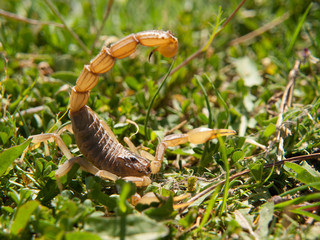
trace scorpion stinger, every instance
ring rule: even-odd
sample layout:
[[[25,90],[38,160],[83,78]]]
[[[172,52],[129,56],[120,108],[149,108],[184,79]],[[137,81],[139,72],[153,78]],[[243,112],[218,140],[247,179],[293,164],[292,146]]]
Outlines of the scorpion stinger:
[[[152,30],[130,35],[113,44],[109,48],[104,47],[98,55],[91,61],[89,65],[85,65],[75,85],[72,89],[70,100],[70,116],[74,135],[80,151],[85,157],[73,157],[61,139],[57,134],[47,134],[31,136],[34,142],[46,141],[52,139],[57,142],[59,146],[68,159],[55,173],[60,190],[62,188],[59,179],[69,171],[75,163],[79,164],[81,168],[97,176],[114,181],[120,178],[134,182],[138,186],[148,186],[151,182],[150,175],[159,172],[166,148],[189,142],[196,144],[203,143],[219,136],[233,135],[236,131],[225,129],[220,129],[216,130],[207,128],[197,128],[185,134],[174,134],[166,136],[158,146],[156,150],[155,158],[151,161],[128,150],[119,143],[108,126],[100,121],[94,112],[86,105],[88,101],[90,93],[97,83],[99,78],[99,74],[106,73],[114,66],[116,59],[121,59],[129,56],[135,51],[138,44],[145,46],[156,47],[152,52],[158,52],[165,57],[175,57],[178,47],[178,41],[170,31],[160,31]]]

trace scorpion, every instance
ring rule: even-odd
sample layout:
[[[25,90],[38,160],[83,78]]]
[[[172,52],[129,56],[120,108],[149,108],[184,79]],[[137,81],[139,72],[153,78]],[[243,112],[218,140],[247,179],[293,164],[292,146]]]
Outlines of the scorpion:
[[[84,157],[74,157],[64,143],[60,136],[61,133],[46,133],[32,136],[32,143],[46,142],[48,140],[55,141],[67,159],[57,170],[55,174],[58,186],[62,190],[62,185],[59,179],[70,171],[75,163],[79,164],[82,169],[92,174],[108,180],[115,181],[120,178],[135,183],[137,187],[148,186],[151,182],[150,176],[159,172],[162,164],[165,152],[168,147],[172,147],[189,142],[195,144],[201,144],[220,136],[234,135],[235,131],[227,129],[213,129],[200,127],[183,134],[172,134],[164,137],[156,149],[155,156],[152,160],[145,156],[139,155],[135,149],[129,145],[130,150],[124,147],[117,139],[109,127],[105,122],[100,120],[87,104],[91,90],[95,87],[99,79],[99,74],[106,73],[114,66],[116,59],[121,59],[129,56],[135,52],[138,44],[151,47],[157,47],[150,53],[159,52],[163,57],[171,58],[176,55],[178,48],[178,39],[169,31],[151,30],[129,35],[107,47],[103,47],[99,54],[95,58],[91,60],[89,65],[85,65],[72,90],[69,105],[70,109],[69,114],[71,121],[72,129],[68,129],[74,134],[77,146]]]

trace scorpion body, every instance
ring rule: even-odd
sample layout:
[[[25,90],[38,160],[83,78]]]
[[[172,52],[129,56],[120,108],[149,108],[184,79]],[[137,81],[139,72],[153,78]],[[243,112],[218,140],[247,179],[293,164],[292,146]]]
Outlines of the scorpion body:
[[[87,106],[85,106],[79,111],[75,112],[71,112],[70,116],[73,130],[77,145],[82,153],[93,165],[102,170],[108,171],[121,177],[132,176],[138,177],[145,176],[150,174],[150,162],[128,150],[109,135],[94,112]]]
[[[99,74],[106,73],[114,66],[116,59],[121,59],[129,56],[135,51],[138,44],[146,46],[157,47],[150,53],[158,52],[165,57],[173,57],[177,54],[178,40],[168,31],[159,31],[152,30],[129,35],[108,47],[104,47],[98,55],[91,61],[89,65],[85,65],[72,90],[70,98],[70,116],[72,124],[72,129],[79,149],[85,157],[73,157],[68,149],[63,142],[59,135],[50,133],[32,136],[34,142],[41,142],[54,139],[64,154],[68,159],[55,173],[58,185],[61,190],[62,188],[59,178],[67,173],[72,167],[77,162],[83,169],[93,174],[106,179],[115,180],[120,177],[133,182],[138,186],[145,186],[151,184],[150,174],[155,174],[160,170],[165,151],[169,147],[175,146],[189,142],[196,144],[200,144],[219,136],[234,135],[235,131],[227,129],[221,129],[197,128],[192,130],[185,134],[174,134],[166,136],[157,147],[155,157],[151,162],[143,157],[124,148],[117,140],[108,126],[103,124],[89,107],[86,105],[89,99],[90,91],[97,85],[99,78]]]

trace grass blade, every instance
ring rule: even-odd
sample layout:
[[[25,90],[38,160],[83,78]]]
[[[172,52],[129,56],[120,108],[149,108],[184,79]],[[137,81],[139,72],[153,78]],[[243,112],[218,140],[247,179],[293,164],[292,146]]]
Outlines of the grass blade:
[[[174,58],[166,75],[165,76],[164,80],[161,83],[155,94],[152,98],[148,107],[146,117],[144,126],[145,130],[145,137],[146,135],[147,139],[150,139],[150,137],[147,126],[148,124],[149,119],[150,115],[150,112],[154,102],[157,96],[159,95],[160,91],[165,84],[169,76],[175,62],[175,58]]]
[[[19,208],[16,215],[13,223],[10,230],[13,235],[17,235],[22,232],[27,225],[28,222],[32,213],[36,210],[40,203],[37,201],[31,201],[27,202],[21,206]]]
[[[223,195],[223,200],[221,208],[221,212],[220,210],[219,215],[221,217],[226,208],[228,194],[230,179],[229,180],[230,175],[230,171],[229,164],[227,157],[226,149],[225,147],[225,143],[222,137],[218,137],[219,145],[220,145],[219,150],[221,153],[225,168],[226,174],[226,178]]]
[[[204,75],[208,78],[207,79],[211,85],[215,93],[215,94],[217,97],[221,102],[226,112],[226,121],[225,128],[227,128],[229,124],[230,118],[230,112],[228,107],[226,103],[220,93],[216,88],[212,81],[207,74]]]
[[[303,25],[310,10],[312,5],[312,2],[311,2],[308,7],[304,13],[297,26],[293,35],[286,51],[287,55],[289,55],[297,39],[299,33]]]

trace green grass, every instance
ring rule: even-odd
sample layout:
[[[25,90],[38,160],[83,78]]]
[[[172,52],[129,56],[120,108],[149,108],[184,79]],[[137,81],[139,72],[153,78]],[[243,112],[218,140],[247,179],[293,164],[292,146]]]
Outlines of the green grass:
[[[96,38],[109,2],[100,0],[84,1],[51,1],[58,13],[53,12],[47,1],[1,1],[0,9],[30,19],[38,20],[38,24],[31,24],[0,14],[0,77],[1,81],[0,162],[0,239],[196,239],[314,239],[320,235],[319,219],[320,179],[319,165],[320,81],[319,59],[320,55],[320,4],[315,1],[247,1],[223,29],[223,25],[241,1],[124,1],[114,1],[101,34]],[[131,138],[136,146],[143,146],[153,154],[160,139],[171,129],[186,120],[185,124],[174,133],[184,132],[200,126],[235,129],[237,135],[198,145],[187,144],[167,150],[161,172],[151,176],[153,184],[141,189],[130,183],[119,180],[115,183],[103,180],[75,167],[62,179],[64,190],[59,192],[54,174],[59,165],[66,160],[55,143],[49,143],[47,155],[44,146],[31,144],[23,160],[19,161],[31,135],[55,131],[70,122],[67,112],[70,91],[82,69],[99,52],[105,41],[113,36],[121,38],[129,34],[152,29],[170,30],[179,40],[179,51],[173,66],[173,73],[159,90],[163,78],[168,72],[173,60],[164,58],[156,53],[148,63],[148,55],[152,49],[140,46],[134,57],[118,60],[111,71],[100,76],[100,81],[91,93],[88,105],[109,124],[120,141],[126,136],[131,136],[137,129],[124,121],[129,118],[138,124],[139,132]],[[136,192],[142,195],[151,191],[162,197],[160,203],[132,206],[128,200]],[[174,208],[173,197],[186,193],[192,195],[180,203],[196,200],[190,206],[181,210]],[[72,134],[65,133],[61,136],[75,157],[80,155]],[[285,90],[290,80],[293,84],[292,105],[281,107],[282,96],[291,93]],[[238,38],[264,26],[270,27],[253,38]],[[200,49],[205,50],[176,72],[175,68]],[[45,61],[53,72],[45,76],[38,68]],[[61,23],[60,18],[67,24],[72,33],[62,26],[52,25]],[[301,63],[292,76],[296,60]],[[274,19],[280,19],[279,24],[271,25]],[[42,26],[39,22],[51,22]],[[288,162],[277,162],[281,159]]]

